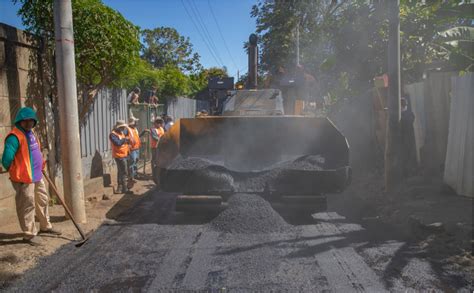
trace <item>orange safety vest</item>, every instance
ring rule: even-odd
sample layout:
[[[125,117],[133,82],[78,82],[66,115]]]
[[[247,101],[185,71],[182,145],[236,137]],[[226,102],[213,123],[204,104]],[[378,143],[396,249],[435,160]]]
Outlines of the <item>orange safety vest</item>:
[[[151,128],[151,132],[154,132],[160,139],[164,134],[165,133],[163,128],[161,127],[157,128]],[[154,149],[158,147],[159,141],[160,140],[155,140],[151,135],[151,133],[150,134],[151,148]]]
[[[139,135],[138,130],[137,128],[129,127],[128,128],[130,140],[130,146],[131,150],[136,150],[140,148],[141,144],[140,138]]]
[[[130,147],[128,143],[125,143],[120,146],[116,146],[111,140],[112,150],[112,154],[113,158],[125,158],[129,155],[129,151]],[[116,135],[119,139],[123,139],[127,137],[122,133],[117,132],[114,130],[111,132]]]
[[[30,154],[28,141],[25,133],[19,129],[15,127],[11,131],[7,136],[12,135],[16,136],[19,142],[19,148],[16,153],[13,162],[9,168],[10,180],[14,182],[25,183],[32,183],[33,178],[31,157]],[[40,141],[34,133],[39,149],[41,149]]]

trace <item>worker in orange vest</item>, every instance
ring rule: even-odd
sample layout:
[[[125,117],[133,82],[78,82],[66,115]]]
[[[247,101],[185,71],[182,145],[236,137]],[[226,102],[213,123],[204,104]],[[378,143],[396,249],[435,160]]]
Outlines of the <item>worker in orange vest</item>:
[[[15,200],[17,214],[20,226],[23,232],[23,241],[33,246],[42,246],[40,239],[36,236],[38,233],[35,226],[35,215],[39,220],[40,226],[39,233],[46,233],[56,235],[61,235],[61,233],[53,229],[50,220],[48,208],[49,199],[42,172],[45,167],[45,162],[42,155],[40,141],[32,129],[37,125],[38,121],[35,111],[31,108],[23,106],[17,114],[14,122],[15,126],[6,137],[4,150],[2,158],[2,165],[9,173],[12,184],[16,192]]]
[[[152,161],[152,175],[156,183],[157,167],[158,169],[157,162],[158,146],[161,138],[165,133],[164,129],[163,128],[164,121],[162,118],[158,118],[154,121],[154,125],[155,126],[150,129],[150,141],[151,145]]]
[[[130,152],[130,141],[128,131],[127,132],[128,126],[124,120],[117,120],[114,128],[110,134],[109,137],[112,147],[112,155],[117,165],[117,192],[124,193],[128,193],[127,178],[127,167],[128,159]]]
[[[136,123],[139,119],[132,116],[129,120],[128,128],[130,143],[129,169],[130,173],[129,175],[131,180],[135,180],[137,176],[137,165],[139,157],[139,153],[141,145],[140,136],[139,132],[137,128],[137,123]]]

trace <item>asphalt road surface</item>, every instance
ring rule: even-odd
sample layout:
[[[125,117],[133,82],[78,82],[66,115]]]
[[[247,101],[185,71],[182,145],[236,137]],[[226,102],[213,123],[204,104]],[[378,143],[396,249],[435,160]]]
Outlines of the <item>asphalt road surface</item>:
[[[280,232],[262,233],[235,233],[216,230],[209,223],[216,220],[216,214],[192,215],[173,212],[175,195],[152,192],[119,218],[100,227],[83,247],[77,248],[72,244],[64,246],[53,255],[42,260],[39,265],[10,287],[8,291],[47,292],[69,292],[73,291],[102,292],[174,292],[198,290],[205,292],[320,292],[376,292],[416,290],[439,290],[460,289],[464,284],[456,284],[456,279],[424,258],[423,252],[416,249],[397,232],[368,218],[362,223],[355,223],[335,211],[317,213],[310,216],[295,215],[283,217],[290,225]],[[233,218],[237,222],[250,225],[259,218],[252,217],[252,221]],[[277,213],[267,217],[280,217]]]

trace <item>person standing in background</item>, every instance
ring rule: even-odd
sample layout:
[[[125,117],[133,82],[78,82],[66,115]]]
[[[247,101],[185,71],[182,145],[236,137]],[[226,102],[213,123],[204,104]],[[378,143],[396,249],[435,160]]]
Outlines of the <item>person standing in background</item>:
[[[137,87],[129,94],[127,99],[128,103],[133,104],[139,104],[139,96],[141,91],[139,87]]]
[[[136,181],[137,173],[137,166],[139,157],[139,153],[141,145],[140,137],[136,122],[140,119],[131,116],[129,119],[128,129],[130,142],[130,151],[129,162],[130,180]]]
[[[154,122],[154,126],[150,131],[151,152],[152,154],[152,175],[156,183],[157,170],[158,166],[157,158],[159,141],[164,134],[165,132],[163,128],[163,126],[164,122],[162,118],[157,118]]]
[[[171,129],[170,128],[174,125],[173,119],[172,117],[167,115],[164,120],[165,124],[164,127],[164,131],[167,132]]]
[[[128,159],[130,151],[130,140],[128,137],[128,130],[127,132],[128,125],[122,120],[117,120],[114,129],[110,132],[109,138],[111,142],[112,148],[112,155],[117,165],[117,192],[124,193],[128,193],[127,178],[127,167]]]
[[[400,100],[401,106],[400,133],[401,156],[402,160],[402,164],[403,176],[406,178],[415,175],[417,167],[416,149],[414,129],[414,124],[415,116],[411,109],[408,95],[404,95]]]
[[[155,87],[154,86],[150,92],[150,95],[148,101],[149,104],[154,105],[158,105],[159,100],[157,96],[156,97],[157,88]]]

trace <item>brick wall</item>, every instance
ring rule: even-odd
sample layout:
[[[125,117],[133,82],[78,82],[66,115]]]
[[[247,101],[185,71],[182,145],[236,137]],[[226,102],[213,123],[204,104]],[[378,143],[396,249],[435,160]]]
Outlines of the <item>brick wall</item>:
[[[24,106],[29,106],[35,108],[38,112],[40,122],[44,122],[44,101],[43,86],[38,64],[40,56],[39,44],[38,39],[22,31],[10,26],[0,23],[0,141],[0,156],[3,152],[4,145],[3,141],[11,129],[12,125],[12,121],[20,108]],[[0,222],[6,217],[13,215],[12,205],[14,192],[9,181],[8,174],[4,169],[0,167]],[[43,143],[45,142],[45,134],[44,123],[40,123],[39,134]]]

